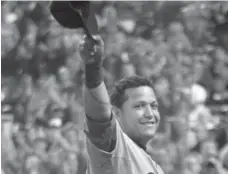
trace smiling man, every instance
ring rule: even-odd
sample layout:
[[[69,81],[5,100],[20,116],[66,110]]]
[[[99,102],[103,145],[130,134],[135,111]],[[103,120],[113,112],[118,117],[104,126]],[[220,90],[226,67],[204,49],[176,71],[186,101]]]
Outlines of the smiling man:
[[[85,84],[84,95],[86,118],[86,123],[85,132],[87,136],[87,148],[89,159],[88,174],[163,174],[163,172],[159,165],[156,164],[146,152],[146,146],[149,140],[152,139],[156,132],[160,121],[160,115],[158,109],[158,104],[151,82],[144,77],[136,76],[127,77],[119,81],[114,87],[110,97],[109,96],[103,80],[102,67],[104,56],[104,45],[102,39],[98,36],[92,36],[97,40],[96,44],[87,37],[83,39],[80,45],[80,53],[85,65]]]

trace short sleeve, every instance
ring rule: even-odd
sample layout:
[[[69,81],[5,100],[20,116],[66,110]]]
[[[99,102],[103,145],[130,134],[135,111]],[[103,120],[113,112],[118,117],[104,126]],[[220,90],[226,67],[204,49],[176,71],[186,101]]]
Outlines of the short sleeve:
[[[86,122],[84,131],[88,138],[90,142],[98,148],[105,151],[110,151],[115,147],[116,139],[116,121],[112,112],[111,119],[107,122],[103,122],[103,123],[96,121],[93,120],[87,116],[86,117]]]

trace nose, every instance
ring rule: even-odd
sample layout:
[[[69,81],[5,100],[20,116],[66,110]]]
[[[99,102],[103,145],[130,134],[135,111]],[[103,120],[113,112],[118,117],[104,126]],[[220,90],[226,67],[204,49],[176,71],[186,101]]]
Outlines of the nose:
[[[147,117],[152,118],[154,114],[153,115],[153,111],[150,105],[148,104],[145,109],[145,117]]]

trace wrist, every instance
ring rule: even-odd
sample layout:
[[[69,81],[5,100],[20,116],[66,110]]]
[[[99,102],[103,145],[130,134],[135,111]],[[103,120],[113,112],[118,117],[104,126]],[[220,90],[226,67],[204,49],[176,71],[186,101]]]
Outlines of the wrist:
[[[95,88],[101,84],[103,82],[102,61],[100,62],[89,63],[85,64],[85,81],[86,87],[90,89]]]
[[[95,66],[96,65],[97,66],[99,66],[97,65],[102,66],[104,58],[99,56],[99,59],[98,57],[94,57],[87,59],[86,58],[85,65],[90,65],[93,66],[91,65]]]

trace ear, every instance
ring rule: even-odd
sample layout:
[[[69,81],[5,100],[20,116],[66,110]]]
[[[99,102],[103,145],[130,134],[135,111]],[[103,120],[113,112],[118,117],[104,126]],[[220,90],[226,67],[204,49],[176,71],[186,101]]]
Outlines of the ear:
[[[114,106],[112,106],[112,110],[118,121],[120,121],[121,111],[118,107]]]

